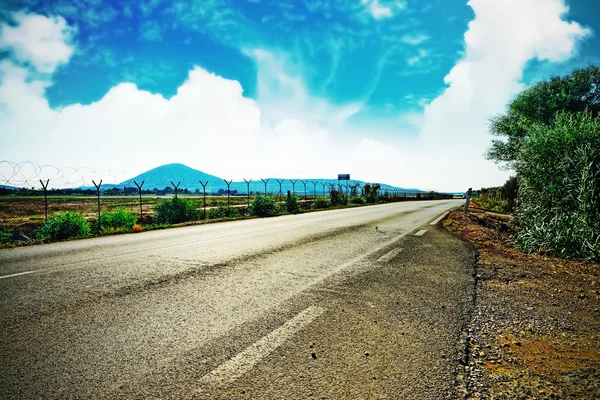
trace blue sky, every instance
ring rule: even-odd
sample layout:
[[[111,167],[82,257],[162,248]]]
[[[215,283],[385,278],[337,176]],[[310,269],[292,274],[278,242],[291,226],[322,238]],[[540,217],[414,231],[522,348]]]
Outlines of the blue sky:
[[[0,159],[118,169],[132,175],[166,162],[182,162],[209,173],[237,178],[253,175],[324,176],[350,171],[356,178],[427,189],[452,190],[500,184],[509,175],[482,158],[488,142],[487,119],[501,110],[515,93],[536,81],[600,62],[600,40],[595,33],[600,27],[600,3],[593,0],[471,0],[392,0],[232,0],[111,2],[98,0],[44,1],[11,1],[0,12],[0,54],[4,67],[0,76],[0,124],[4,124]],[[467,158],[469,167],[459,166]]]

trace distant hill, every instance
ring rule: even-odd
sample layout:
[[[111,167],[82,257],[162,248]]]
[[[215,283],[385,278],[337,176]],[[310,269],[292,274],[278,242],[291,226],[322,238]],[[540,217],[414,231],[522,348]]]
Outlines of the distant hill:
[[[14,190],[18,190],[20,188],[13,186],[5,185],[1,185],[0,183],[0,189]]]
[[[173,163],[154,168],[135,177],[114,186],[119,187],[135,187],[134,180],[139,184],[143,181],[145,182],[143,188],[151,190],[155,188],[162,189],[166,187],[171,187],[171,180],[176,184],[181,181],[179,188],[183,189],[186,188],[190,190],[201,189],[200,181],[204,182],[208,181],[212,184],[224,184],[223,180],[220,178],[189,167],[183,164],[177,163]]]
[[[139,183],[145,181],[143,189],[151,190],[155,188],[160,190],[166,187],[172,187],[171,180],[175,183],[181,182],[179,189],[187,189],[193,192],[197,189],[202,191],[202,186],[199,181],[208,182],[206,187],[207,193],[215,194],[222,190],[227,190],[227,186],[222,178],[191,168],[183,164],[175,163],[157,167],[116,185],[106,185],[106,188],[115,187],[119,188],[128,187],[135,188],[134,180]],[[268,178],[266,192],[278,194],[280,186],[277,180],[282,181],[281,190],[285,194],[287,190],[294,191],[294,186],[290,179],[276,178]],[[315,192],[315,186],[312,182],[319,182],[316,187],[317,194],[323,194],[323,184],[338,184],[338,180],[313,178],[302,180],[307,181],[306,191],[309,196]],[[249,190],[245,181],[231,183],[230,190],[245,194]],[[251,192],[265,192],[265,183],[259,179],[251,182],[249,188]],[[410,192],[423,192],[417,189],[405,189],[384,184],[380,184],[383,190],[400,190]],[[304,194],[304,186],[301,179],[294,179],[296,193]],[[351,179],[348,184],[353,185],[357,183],[364,187],[365,182]],[[327,185],[324,192],[327,193]]]

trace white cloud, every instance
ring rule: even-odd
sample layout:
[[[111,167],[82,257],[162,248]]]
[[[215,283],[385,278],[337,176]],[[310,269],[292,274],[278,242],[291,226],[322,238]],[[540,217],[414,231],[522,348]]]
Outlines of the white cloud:
[[[364,105],[360,104],[337,105],[312,95],[304,83],[300,72],[283,54],[261,50],[247,50],[257,64],[257,100],[245,98],[239,82],[222,78],[196,66],[171,99],[142,90],[130,83],[122,83],[110,89],[102,99],[89,105],[74,104],[58,109],[51,109],[43,96],[50,82],[35,79],[27,69],[8,60],[0,61],[0,122],[3,138],[0,159],[27,160],[56,165],[92,166],[130,171],[132,175],[164,163],[181,162],[210,173],[236,179],[274,175],[289,177],[326,177],[348,171],[354,178],[427,189],[456,190],[501,184],[507,176],[491,163],[482,160],[482,155],[489,144],[486,121],[490,116],[502,111],[505,104],[521,87],[521,74],[527,62],[533,58],[555,61],[565,60],[575,52],[577,42],[589,32],[579,25],[561,20],[566,8],[561,0],[507,0],[500,4],[484,0],[471,0],[476,16],[465,35],[465,55],[446,77],[447,89],[427,106],[422,118],[412,113],[399,117],[399,121],[421,128],[418,139],[373,140],[379,126],[377,121],[370,121],[359,129],[347,121]]]
[[[407,35],[409,34],[402,36],[401,40],[403,43],[415,46],[420,44],[429,39],[429,36],[423,34]]]
[[[413,66],[418,64],[422,62],[424,58],[428,56],[429,52],[425,49],[418,49],[417,54],[418,55],[416,55],[407,59],[407,63],[409,66]]]
[[[512,96],[523,88],[521,81],[523,71],[528,61],[535,58],[557,62],[566,60],[576,52],[578,41],[587,36],[591,31],[574,22],[567,22],[562,18],[568,10],[563,0],[508,0],[500,2],[483,0],[471,0],[469,4],[475,12],[475,19],[470,22],[465,37],[466,48],[464,57],[453,68],[445,78],[448,88],[426,108],[424,125],[420,134],[423,148],[438,163],[444,163],[445,175],[454,177],[461,187],[501,184],[507,174],[499,171],[492,163],[479,161],[492,140],[488,131],[488,118],[504,111],[505,106]],[[443,187],[443,180],[438,178],[436,186]],[[431,169],[429,173],[434,174],[435,170]]]
[[[5,23],[0,26],[0,49],[10,50],[19,63],[30,63],[39,71],[45,73],[52,73],[61,64],[68,62],[74,50],[72,39],[73,29],[67,26],[66,21],[61,17],[47,17],[40,15],[17,13],[12,15],[17,25],[13,27]]]
[[[381,19],[393,17],[393,13],[391,7],[382,5],[379,0],[361,0],[361,3],[366,6],[373,18],[378,20]]]

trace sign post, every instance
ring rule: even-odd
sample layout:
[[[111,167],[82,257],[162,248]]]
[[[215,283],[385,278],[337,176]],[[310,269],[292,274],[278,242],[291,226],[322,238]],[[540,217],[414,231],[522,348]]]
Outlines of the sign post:
[[[469,188],[466,195],[466,200],[464,208],[464,211],[465,213],[468,212],[469,208],[469,204],[470,198],[472,194],[472,188]]]
[[[350,174],[338,174],[338,187],[340,191],[341,192],[342,192],[341,187],[340,181],[349,181],[350,179]]]

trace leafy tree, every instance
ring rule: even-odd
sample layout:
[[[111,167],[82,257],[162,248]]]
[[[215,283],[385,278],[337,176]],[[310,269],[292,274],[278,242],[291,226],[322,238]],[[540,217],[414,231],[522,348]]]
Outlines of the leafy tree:
[[[563,111],[573,113],[586,111],[590,112],[592,117],[598,116],[600,112],[600,66],[591,66],[584,69],[575,70],[571,75],[563,77],[554,77],[549,80],[538,83],[520,93],[509,105],[506,113],[492,118],[490,128],[491,133],[501,139],[493,141],[487,153],[487,158],[505,166],[509,168],[513,168],[519,152],[533,125],[550,126],[554,123],[556,114]]]

